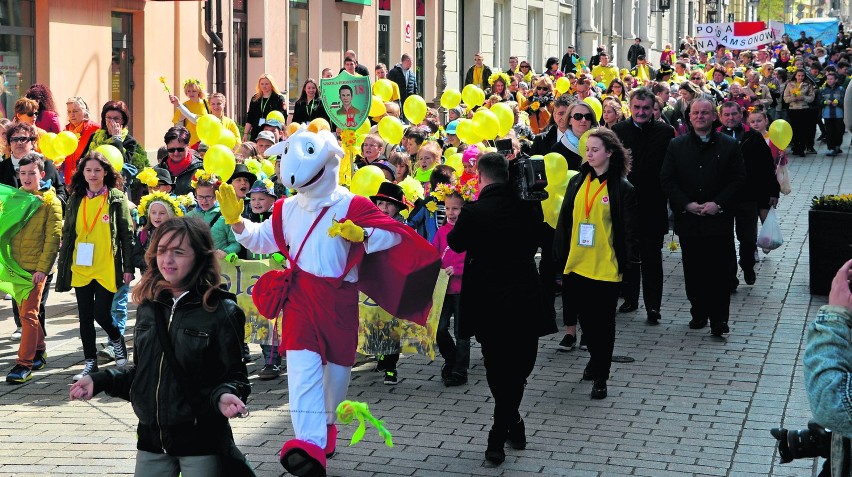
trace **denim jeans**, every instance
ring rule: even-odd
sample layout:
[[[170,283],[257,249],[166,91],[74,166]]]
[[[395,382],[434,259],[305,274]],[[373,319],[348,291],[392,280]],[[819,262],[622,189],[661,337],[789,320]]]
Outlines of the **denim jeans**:
[[[123,336],[125,331],[127,316],[128,298],[130,286],[126,284],[118,288],[113,299],[111,311],[113,322],[118,329],[121,335]]]
[[[282,360],[280,354],[279,355],[278,345],[270,345],[260,344],[264,360],[264,365],[268,364],[279,365],[280,367]]]

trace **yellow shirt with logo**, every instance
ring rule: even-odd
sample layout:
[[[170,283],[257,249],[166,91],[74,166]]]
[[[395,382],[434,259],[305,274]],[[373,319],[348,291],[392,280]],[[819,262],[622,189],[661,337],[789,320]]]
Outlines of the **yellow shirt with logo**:
[[[113,255],[109,211],[108,192],[90,199],[87,197],[83,199],[77,214],[76,227],[76,237],[71,270],[72,274],[71,287],[85,287],[94,280],[110,292],[117,293],[115,264]],[[77,256],[80,243],[94,243],[94,252],[91,266],[77,265]]]
[[[617,78],[619,73],[618,68],[613,65],[609,65],[605,66],[598,64],[591,71],[592,77],[604,84],[605,87],[609,87],[610,83],[616,78]],[[597,79],[600,77],[600,80]]]
[[[599,178],[590,179],[586,178],[580,187],[574,200],[572,229],[570,249],[564,272],[565,275],[575,273],[588,279],[610,282],[618,282],[622,281],[622,276],[618,271],[618,265],[613,245],[612,224],[608,188],[605,184],[596,196],[595,192],[602,186]],[[594,238],[593,247],[579,246],[580,228],[581,223],[589,223],[594,225]],[[587,220],[586,216],[586,197],[592,206]]]

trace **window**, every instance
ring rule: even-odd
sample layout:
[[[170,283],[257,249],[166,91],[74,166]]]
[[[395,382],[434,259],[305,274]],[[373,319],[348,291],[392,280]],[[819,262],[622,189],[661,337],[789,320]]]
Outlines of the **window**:
[[[308,0],[291,0],[289,6],[289,64],[288,97],[292,102],[299,98],[301,91],[301,86],[307,78],[311,76],[308,71],[309,57],[308,53],[309,43],[308,29],[309,25]]]
[[[425,60],[426,56],[425,45],[426,22],[425,11],[425,2],[422,0],[417,0],[415,8],[415,64],[415,72],[418,90],[420,96],[424,96],[425,74]]]
[[[377,59],[379,63],[384,63],[389,69],[393,67],[395,63],[391,61],[390,50],[391,0],[380,0],[378,6],[377,44],[378,48],[377,55]]]
[[[535,71],[539,72],[543,71],[543,66],[541,49],[543,24],[542,23],[542,10],[537,8],[530,8],[528,12],[528,39],[528,50],[527,52],[528,60]]]
[[[559,53],[563,55],[567,52],[567,47],[573,44],[571,37],[571,28],[572,24],[570,15],[562,12],[559,16],[559,39],[560,43],[559,48]]]
[[[34,0],[3,0],[0,4],[0,26],[3,33],[0,36],[0,115],[11,118],[14,114],[14,104],[17,99],[22,97],[27,88],[34,82]]]
[[[504,4],[495,2],[494,5],[493,30],[494,66],[499,68],[503,63],[503,62],[508,60],[508,55],[504,47],[504,40],[503,29],[505,10]]]
[[[112,12],[112,51],[110,99],[114,101],[124,101],[130,111],[133,111],[132,96],[133,83],[132,78],[133,49],[132,38],[132,14]]]

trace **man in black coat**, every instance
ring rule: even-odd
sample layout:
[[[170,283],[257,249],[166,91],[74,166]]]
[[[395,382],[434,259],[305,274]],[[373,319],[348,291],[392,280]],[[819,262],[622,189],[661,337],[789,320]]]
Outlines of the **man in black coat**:
[[[413,62],[411,56],[406,53],[401,56],[400,62],[391,69],[387,75],[387,79],[395,82],[398,86],[400,97],[399,105],[403,105],[408,96],[415,95],[418,93],[415,73],[412,69]]]
[[[478,200],[464,206],[453,229],[447,236],[448,244],[455,252],[466,252],[464,276],[461,292],[461,314],[463,318],[460,333],[463,339],[475,336],[482,346],[487,381],[495,402],[492,428],[489,433],[485,459],[499,465],[505,458],[504,446],[508,442],[514,449],[524,449],[526,444],[524,424],[518,411],[523,395],[525,383],[535,364],[539,337],[556,331],[554,320],[544,312],[534,257],[538,246],[536,238],[531,232],[544,220],[538,203],[521,201],[509,185],[508,161],[500,153],[487,153],[477,161],[477,177],[481,190]],[[507,252],[506,243],[513,244]]]
[[[700,96],[690,104],[687,113],[694,130],[672,140],[667,149],[660,176],[662,187],[669,199],[674,218],[674,228],[681,241],[686,294],[691,304],[690,329],[704,328],[710,319],[712,335],[719,337],[729,332],[728,322],[730,302],[729,271],[730,257],[734,254],[733,231],[733,211],[738,203],[738,198],[745,179],[745,170],[741,153],[736,140],[712,130],[715,117],[714,102]]]
[[[645,48],[641,44],[641,38],[635,38],[634,44],[630,47],[628,51],[627,58],[630,64],[631,69],[635,67],[638,61],[638,58],[640,55],[644,57],[646,54]]]
[[[753,285],[756,281],[755,267],[757,248],[756,242],[758,233],[757,222],[759,209],[765,209],[777,205],[780,192],[780,186],[775,175],[775,166],[771,151],[761,133],[746,128],[743,124],[743,115],[742,108],[738,103],[730,101],[722,104],[720,108],[722,125],[718,132],[734,138],[739,144],[746,172],[745,185],[740,194],[740,203],[731,211],[734,215],[736,236],[739,243],[739,264],[742,269],[746,284]],[[730,280],[731,288],[734,292],[738,285],[736,256],[733,256],[730,268],[732,274]]]
[[[579,59],[579,55],[575,54],[575,49],[573,45],[567,46],[567,50],[562,59],[561,64],[561,68],[562,72],[566,74],[571,73],[576,73],[576,67],[575,62]]]
[[[665,123],[654,121],[653,108],[655,98],[652,92],[644,87],[630,93],[629,102],[632,119],[615,124],[612,128],[624,146],[631,151],[632,167],[627,177],[636,190],[639,205],[640,225],[640,252],[642,259],[642,265],[626,269],[623,282],[624,303],[619,307],[619,312],[630,312],[638,309],[640,266],[641,271],[643,296],[648,324],[659,323],[663,283],[662,248],[668,229],[668,216],[666,198],[659,180],[662,161],[670,142],[674,137],[674,129]]]

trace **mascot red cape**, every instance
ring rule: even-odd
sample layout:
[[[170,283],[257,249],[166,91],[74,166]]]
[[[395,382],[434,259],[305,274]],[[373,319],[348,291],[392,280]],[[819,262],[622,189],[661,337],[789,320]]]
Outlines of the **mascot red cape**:
[[[288,258],[289,268],[260,278],[253,291],[253,299],[263,315],[270,319],[283,312],[281,351],[286,352],[290,409],[295,438],[284,443],[279,460],[289,473],[298,476],[326,476],[326,459],[334,454],[336,442],[336,408],[346,397],[357,346],[359,322],[359,289],[392,314],[424,325],[429,312],[432,292],[440,267],[440,260],[435,249],[410,228],[381,213],[368,199],[355,195],[337,184],[342,150],[333,134],[326,130],[312,130],[302,127],[285,142],[276,144],[265,152],[268,156],[281,155],[279,181],[299,192],[293,197],[275,203],[272,218],[262,223],[254,223],[241,219],[242,205],[229,185],[223,185],[217,195],[223,217],[232,226],[238,241],[249,250],[258,253],[282,252]]]

